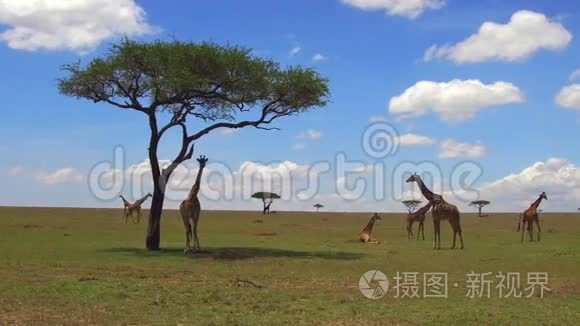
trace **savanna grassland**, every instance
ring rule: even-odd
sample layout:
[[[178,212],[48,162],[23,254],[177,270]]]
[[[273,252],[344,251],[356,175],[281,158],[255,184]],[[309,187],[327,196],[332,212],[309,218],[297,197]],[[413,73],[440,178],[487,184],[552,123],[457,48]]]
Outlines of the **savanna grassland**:
[[[15,325],[87,324],[126,325],[273,325],[282,324],[305,325],[473,324],[572,325],[580,322],[580,214],[542,213],[543,238],[540,243],[520,242],[520,235],[515,232],[517,214],[495,214],[481,218],[473,214],[463,214],[462,219],[466,249],[462,250],[447,250],[451,243],[451,231],[446,221],[442,228],[442,251],[431,250],[432,228],[430,216],[425,222],[426,241],[407,240],[402,214],[382,214],[384,219],[375,226],[375,236],[383,242],[378,245],[363,245],[356,240],[356,235],[371,215],[359,213],[321,213],[285,212],[264,216],[257,212],[210,211],[201,213],[200,240],[207,252],[185,256],[183,252],[184,232],[176,211],[165,211],[162,228],[162,252],[144,251],[145,220],[138,225],[123,223],[119,209],[0,208],[0,324]],[[370,300],[362,296],[358,288],[358,280],[364,272],[373,269],[382,270],[391,280],[396,272],[448,272],[450,284],[459,283],[459,288],[449,287],[448,299],[423,298],[396,299],[392,288],[382,299]],[[548,272],[551,291],[543,298],[466,298],[466,274],[470,272],[521,272]],[[236,279],[252,281],[256,286]]]

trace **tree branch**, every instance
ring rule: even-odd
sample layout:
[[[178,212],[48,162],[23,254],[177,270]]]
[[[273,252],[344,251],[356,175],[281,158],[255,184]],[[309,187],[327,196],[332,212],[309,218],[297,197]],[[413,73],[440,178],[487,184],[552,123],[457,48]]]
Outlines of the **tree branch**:
[[[207,127],[192,135],[187,138],[189,142],[195,141],[205,135],[216,129],[221,128],[228,128],[237,129],[249,126],[252,126],[258,129],[269,130],[279,130],[279,128],[272,127],[268,128],[260,126],[262,124],[268,124],[277,118],[283,116],[290,114],[288,113],[277,113],[272,116],[268,118],[268,114],[275,111],[270,110],[273,106],[281,101],[281,97],[280,97],[264,106],[261,116],[258,120],[251,121],[251,120],[242,121],[237,123],[232,123],[220,122]]]

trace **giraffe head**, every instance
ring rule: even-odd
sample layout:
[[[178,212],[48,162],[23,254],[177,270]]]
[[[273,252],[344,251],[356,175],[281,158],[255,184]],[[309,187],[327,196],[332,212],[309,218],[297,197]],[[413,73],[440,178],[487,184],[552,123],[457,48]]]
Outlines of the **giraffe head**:
[[[543,192],[540,194],[540,198],[545,199],[543,200],[548,200],[547,196],[545,192]]]
[[[382,218],[376,213],[374,213],[372,217],[372,219],[377,220],[382,220]]]
[[[406,181],[406,183],[408,183],[417,182],[420,178],[420,177],[416,172],[410,176]]]
[[[146,197],[152,197],[152,195],[149,191],[149,193],[147,193]]]
[[[197,159],[197,160],[200,165],[200,167],[205,167],[206,163],[207,163],[208,159],[206,156],[202,155]]]

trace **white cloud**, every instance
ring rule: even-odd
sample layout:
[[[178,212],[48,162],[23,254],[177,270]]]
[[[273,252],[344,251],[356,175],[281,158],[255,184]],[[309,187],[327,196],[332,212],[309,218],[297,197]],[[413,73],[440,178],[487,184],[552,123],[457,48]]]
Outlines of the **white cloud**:
[[[570,109],[580,109],[580,84],[573,84],[568,86],[563,87],[557,95],[555,99],[556,102],[559,106]]]
[[[426,51],[423,59],[427,61],[437,58],[445,58],[457,63],[475,63],[493,60],[510,62],[515,61],[522,61],[542,49],[551,50],[559,50],[565,48],[572,39],[572,35],[562,24],[550,20],[543,14],[525,10],[521,10],[513,14],[508,24],[500,24],[492,22],[483,23],[476,34],[472,35],[462,42],[452,45],[448,44],[440,46],[434,45]]]
[[[19,165],[15,166],[14,166],[8,169],[7,174],[10,176],[20,176],[24,174],[26,170],[23,166]]]
[[[370,117],[369,118],[369,122],[373,123],[374,122],[387,122],[387,118],[381,115],[374,115]]]
[[[342,0],[342,2],[357,8],[365,10],[385,10],[387,14],[392,16],[395,15],[411,18],[415,18],[421,15],[426,9],[438,9],[444,6],[445,2],[442,0]]]
[[[301,150],[305,148],[306,147],[305,144],[301,143],[297,143],[292,146],[293,151],[294,150]]]
[[[323,54],[318,53],[313,56],[312,61],[316,63],[316,62],[320,62],[325,61],[329,58],[328,57],[323,55]]]
[[[226,128],[221,130],[221,135],[226,136],[232,135],[236,133],[239,129],[231,128]]]
[[[304,131],[306,132],[301,132],[298,136],[299,139],[304,139],[317,140],[323,137],[323,132],[318,130],[308,129],[310,130]]]
[[[301,51],[301,47],[300,46],[296,46],[291,49],[289,54],[291,57],[296,55]]]
[[[74,168],[63,168],[53,172],[45,173],[44,172],[38,173],[36,177],[39,182],[50,185],[68,183],[75,183],[82,182],[84,179],[82,173],[78,169]]]
[[[73,183],[78,183],[86,180],[82,173],[78,169],[74,168],[63,168],[48,172],[40,170],[33,171],[35,170],[28,169],[21,165],[17,165],[8,169],[7,174],[12,177],[33,177],[37,181],[43,184],[52,185],[56,184]]]
[[[524,96],[518,87],[511,83],[500,81],[490,84],[484,84],[478,80],[460,80],[456,79],[449,82],[420,81],[408,88],[401,95],[390,98],[389,111],[401,118],[425,115],[430,109],[439,114],[441,119],[445,121],[456,122],[472,119],[479,110],[498,105],[524,103]]]
[[[575,70],[573,73],[572,72],[569,78],[570,81],[573,82],[579,79],[580,77],[580,69]]]
[[[440,148],[440,152],[439,157],[443,159],[460,158],[478,158],[484,156],[486,153],[486,147],[480,144],[462,143],[452,139],[447,139],[441,143]]]
[[[403,134],[399,136],[398,141],[399,145],[404,146],[429,145],[431,145],[436,143],[437,142],[433,139],[429,137],[410,133],[407,134]]]
[[[68,1],[58,0],[38,0],[34,1],[18,0],[0,0],[0,25],[9,26],[6,30],[0,34],[0,41],[6,42],[10,48],[30,51],[43,50],[69,50],[84,52],[92,50],[102,42],[113,37],[127,35],[131,36],[147,34],[153,32],[154,28],[147,24],[145,11],[133,0],[72,0]]]
[[[512,174],[492,182],[486,183],[479,188],[480,198],[487,200],[491,200],[495,210],[511,210],[515,209],[523,211],[536,199],[541,192],[546,192],[549,200],[541,205],[553,207],[557,210],[575,209],[580,198],[580,167],[563,158],[550,158],[544,162],[537,162],[517,173]]]

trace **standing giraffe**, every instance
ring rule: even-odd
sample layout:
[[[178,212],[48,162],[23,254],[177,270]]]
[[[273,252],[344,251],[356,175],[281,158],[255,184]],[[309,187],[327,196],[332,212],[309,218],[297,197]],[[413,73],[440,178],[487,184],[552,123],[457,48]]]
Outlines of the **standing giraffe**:
[[[186,232],[186,242],[184,252],[191,251],[191,240],[193,237],[194,243],[194,250],[200,250],[200,246],[197,233],[197,227],[200,216],[201,206],[198,198],[198,194],[200,189],[201,176],[208,160],[205,156],[201,155],[197,160],[200,167],[194,184],[187,197],[180,205],[180,212]]]
[[[123,200],[124,207],[123,216],[124,214],[126,224],[128,222],[128,218],[130,215],[133,222],[134,223],[139,223],[141,215],[141,206],[148,198],[152,196],[150,192],[142,198],[133,203],[128,202],[122,195],[118,196]],[[133,215],[133,212],[136,212],[137,216],[137,220],[136,221]]]
[[[464,249],[461,226],[460,225],[460,214],[456,206],[453,205],[446,202],[441,195],[435,194],[430,190],[427,187],[423,182],[419,175],[416,173],[406,180],[407,183],[416,182],[425,198],[433,205],[432,214],[434,226],[434,236],[433,249],[440,249],[441,242],[440,237],[440,220],[448,220],[453,230],[453,241],[451,249],[454,249],[456,244],[456,236],[459,235],[460,242],[461,244],[460,249]]]
[[[270,201],[264,206],[263,210],[263,214],[270,214],[270,207],[273,202],[273,201],[271,198]]]
[[[410,240],[413,236],[412,228],[414,223],[418,222],[419,224],[417,232],[417,240],[419,240],[420,233],[422,235],[422,239],[425,240],[424,233],[424,224],[425,216],[433,204],[429,201],[425,206],[414,212],[409,213],[406,220],[407,222],[407,227],[408,239]]]
[[[361,242],[366,243],[374,244],[378,244],[381,242],[379,241],[378,241],[372,237],[372,231],[376,220],[382,220],[382,218],[376,213],[374,213],[368,223],[364,228],[359,234],[359,238]]]
[[[526,223],[529,225],[527,226],[530,239],[530,241],[533,241],[533,222],[535,222],[538,228],[537,235],[537,241],[540,241],[540,234],[541,230],[539,222],[538,213],[538,208],[540,204],[543,199],[548,200],[546,193],[542,192],[539,196],[537,200],[532,203],[529,208],[520,215],[518,222],[518,231],[520,231],[520,225],[522,230],[521,241],[523,242],[524,238],[525,228]]]

